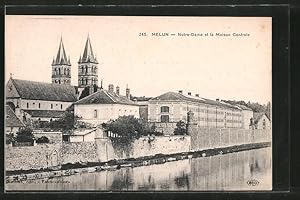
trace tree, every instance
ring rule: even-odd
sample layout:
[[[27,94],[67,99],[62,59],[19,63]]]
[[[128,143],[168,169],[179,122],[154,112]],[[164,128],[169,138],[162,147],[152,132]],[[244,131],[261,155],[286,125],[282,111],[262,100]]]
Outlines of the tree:
[[[79,118],[78,116],[74,115],[74,113],[70,111],[66,111],[63,116],[63,117],[57,120],[53,121],[50,122],[49,125],[50,128],[56,130],[68,131],[74,129],[76,123],[78,118]]]
[[[34,135],[32,133],[32,129],[26,127],[20,130],[20,131],[15,134],[17,134],[16,139],[17,142],[33,142],[34,138]]]
[[[177,135],[185,135],[187,132],[187,126],[185,122],[181,120],[180,121],[176,123],[176,128],[174,130],[174,134]]]
[[[117,119],[108,121],[107,123],[103,123],[102,126],[106,131],[114,133],[114,136],[109,138],[112,142],[114,149],[119,150],[115,152],[123,152],[123,151],[128,155],[130,154],[134,140],[138,139],[142,136],[145,136],[154,132],[153,130],[153,126],[151,126],[145,121],[141,119],[138,119],[133,116],[121,116]]]
[[[36,143],[49,143],[49,139],[45,136],[43,136],[39,138],[36,140]]]
[[[138,139],[140,136],[144,135],[148,135],[152,130],[151,126],[145,121],[141,119],[138,119],[133,116],[120,116],[118,119],[114,120],[110,120],[109,122],[102,124],[102,125],[106,131],[110,131],[115,134],[119,137],[126,138],[130,138],[128,139],[134,138]]]

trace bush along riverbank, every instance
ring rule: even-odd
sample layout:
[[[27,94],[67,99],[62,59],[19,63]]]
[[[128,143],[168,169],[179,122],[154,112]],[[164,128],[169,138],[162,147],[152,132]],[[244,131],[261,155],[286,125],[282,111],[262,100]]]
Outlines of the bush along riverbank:
[[[166,162],[169,162],[191,158],[206,157],[224,154],[237,152],[255,149],[263,148],[271,146],[271,142],[267,142],[263,143],[245,144],[242,145],[211,149],[207,149],[198,151],[194,151],[172,154],[157,154],[152,156],[148,156],[136,158],[121,159],[117,160],[112,160],[105,162],[103,162],[73,163],[75,164],[68,163],[63,165],[58,168],[37,169],[27,170],[6,171],[6,183],[17,182],[22,182],[27,180],[42,179],[52,178],[56,177],[73,175],[78,173],[82,173],[93,172],[104,170],[116,170],[125,167],[134,167],[150,165],[157,164],[162,164]]]

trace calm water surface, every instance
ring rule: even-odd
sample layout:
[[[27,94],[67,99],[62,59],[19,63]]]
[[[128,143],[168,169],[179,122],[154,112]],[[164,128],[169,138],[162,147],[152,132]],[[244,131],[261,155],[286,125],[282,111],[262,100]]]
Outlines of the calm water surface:
[[[271,148],[266,148],[215,156],[200,158],[195,158],[177,161],[156,165],[138,167],[134,168],[128,167],[113,171],[105,171],[90,173],[85,173],[45,180],[34,180],[30,182],[16,183],[10,183],[5,185],[7,190],[107,190],[111,191],[124,190],[161,190],[165,191],[174,190],[189,190],[193,191],[214,190],[272,190],[272,171]],[[256,180],[258,184],[254,185],[249,185],[249,180]]]

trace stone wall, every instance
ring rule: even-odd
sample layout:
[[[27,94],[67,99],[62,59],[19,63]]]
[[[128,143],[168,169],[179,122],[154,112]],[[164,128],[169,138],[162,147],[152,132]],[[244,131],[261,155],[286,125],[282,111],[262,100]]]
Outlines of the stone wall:
[[[205,128],[196,126],[190,129],[191,141],[191,146],[192,150],[199,150],[212,148],[225,147],[244,144],[264,142],[271,142],[271,130],[263,130],[231,129]]]
[[[134,142],[126,148],[117,147],[111,142],[109,138],[100,138],[96,139],[98,155],[100,161],[106,161],[115,159],[134,158],[153,155],[158,154],[170,154],[190,151],[191,147],[191,140],[190,136],[161,136],[157,137],[144,137],[140,138]]]
[[[95,142],[78,142],[74,143],[64,143],[62,147],[63,147],[61,153],[62,157],[62,161],[61,164],[72,163],[81,162],[79,163],[86,162],[97,162],[98,160],[97,152],[96,150],[96,146]]]
[[[60,158],[59,154],[60,154],[61,145],[53,144],[38,144],[34,146],[15,147],[7,146],[6,145],[5,152],[5,169],[8,170],[22,170],[37,169],[41,169],[49,167],[56,166],[60,164]]]
[[[5,151],[5,162],[6,170],[18,170],[41,169],[55,167],[68,163],[89,162],[94,162],[98,161],[98,159],[95,142],[78,142],[76,143],[64,143],[56,144],[58,143],[48,144],[37,144],[34,146],[18,147],[6,146]]]

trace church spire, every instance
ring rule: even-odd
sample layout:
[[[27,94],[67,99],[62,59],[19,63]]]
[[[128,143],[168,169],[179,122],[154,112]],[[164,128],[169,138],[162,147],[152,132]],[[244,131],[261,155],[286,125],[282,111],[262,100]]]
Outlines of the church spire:
[[[94,63],[98,64],[98,63],[94,55],[91,44],[90,40],[89,35],[88,35],[84,50],[82,58],[81,57],[81,62],[87,63],[91,62],[89,63]]]
[[[65,51],[63,43],[62,36],[61,38],[58,51],[56,58],[52,64],[53,65],[70,65],[70,63],[68,61]]]
[[[70,85],[71,81],[71,66],[70,57],[67,58],[63,43],[62,37],[61,37],[57,54],[55,58],[53,58],[52,65],[52,83],[57,84],[66,84]]]

